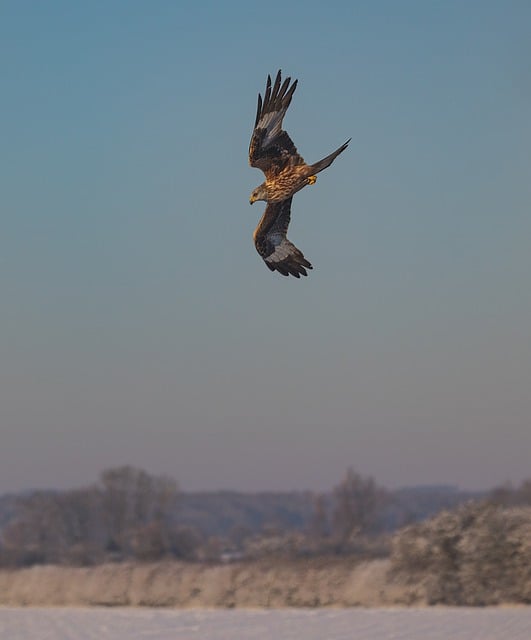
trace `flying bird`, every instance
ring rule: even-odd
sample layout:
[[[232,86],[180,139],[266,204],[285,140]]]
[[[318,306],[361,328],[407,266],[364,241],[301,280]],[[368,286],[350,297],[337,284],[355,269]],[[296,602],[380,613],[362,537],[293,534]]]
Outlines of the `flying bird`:
[[[313,185],[317,180],[316,174],[331,165],[335,158],[347,148],[350,139],[342,145],[338,149],[315,164],[309,165],[305,163],[288,134],[282,128],[282,122],[297,86],[297,79],[292,84],[289,76],[282,83],[281,72],[279,69],[273,87],[269,74],[267,80],[264,98],[259,93],[255,124],[249,147],[249,164],[264,171],[266,180],[251,193],[250,204],[259,201],[266,201],[267,205],[263,215],[254,232],[254,242],[257,250],[271,271],[276,271],[285,276],[292,275],[298,278],[302,275],[307,276],[307,269],[314,268],[300,250],[287,239],[287,230],[289,225],[293,195],[307,185]]]

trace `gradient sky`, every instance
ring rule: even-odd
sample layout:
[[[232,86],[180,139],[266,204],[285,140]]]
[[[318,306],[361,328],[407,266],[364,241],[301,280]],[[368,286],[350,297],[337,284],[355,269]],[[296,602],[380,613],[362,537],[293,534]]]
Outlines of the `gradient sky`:
[[[127,463],[175,477],[183,489],[330,489],[350,466],[389,487],[426,483],[453,483],[465,488],[485,488],[531,476],[531,8],[529,1],[284,2],[52,1],[45,3],[13,0],[0,3],[0,301],[0,493],[35,487],[75,487],[94,481],[103,468]],[[308,279],[295,280],[270,273],[254,250],[251,236],[264,204],[248,205],[249,192],[262,181],[262,173],[247,166],[247,151],[258,93],[278,67],[300,81],[284,124],[307,161],[317,161],[352,136],[351,146],[312,186],[295,196],[290,236],[315,266]]]

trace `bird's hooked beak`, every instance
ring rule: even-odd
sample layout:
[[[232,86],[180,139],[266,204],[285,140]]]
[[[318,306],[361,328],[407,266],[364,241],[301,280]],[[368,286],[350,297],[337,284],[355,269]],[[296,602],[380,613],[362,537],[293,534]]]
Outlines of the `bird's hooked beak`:
[[[249,200],[249,204],[252,205],[255,201],[252,196],[251,196]]]

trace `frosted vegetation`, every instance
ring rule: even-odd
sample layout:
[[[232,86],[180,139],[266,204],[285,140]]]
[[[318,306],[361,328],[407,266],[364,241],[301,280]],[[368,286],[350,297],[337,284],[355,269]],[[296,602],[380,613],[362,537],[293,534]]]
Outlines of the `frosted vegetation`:
[[[166,476],[153,476],[140,469],[126,466],[105,470],[94,485],[66,491],[34,491],[23,495],[0,497],[0,566],[30,566],[36,564],[63,564],[87,566],[104,562],[132,560],[149,561],[172,558],[190,561],[215,561],[222,557],[247,556],[289,549],[306,553],[350,554],[354,552],[373,557],[388,553],[386,536],[406,524],[423,520],[444,508],[452,508],[479,495],[462,492],[452,487],[427,487],[390,491],[380,486],[372,479],[349,470],[334,489],[327,493],[296,492],[248,494],[234,492],[186,493],[180,491],[175,480]]]
[[[409,583],[423,584],[428,604],[469,605],[489,605],[507,602],[531,603],[531,507],[502,507],[489,503],[468,505],[453,512],[444,512],[428,521],[405,528],[396,534],[393,541],[391,558],[394,576],[401,576]]]
[[[275,494],[249,495],[230,493],[185,496],[172,478],[153,476],[129,466],[105,471],[95,486],[64,492],[35,492],[5,501],[4,520],[0,524],[0,605],[65,605],[255,607],[367,606],[433,604],[480,606],[505,603],[531,604],[531,481],[514,488],[508,486],[464,500],[462,493],[446,488],[430,488],[408,493],[384,490],[372,479],[361,476],[350,469],[330,494]]]

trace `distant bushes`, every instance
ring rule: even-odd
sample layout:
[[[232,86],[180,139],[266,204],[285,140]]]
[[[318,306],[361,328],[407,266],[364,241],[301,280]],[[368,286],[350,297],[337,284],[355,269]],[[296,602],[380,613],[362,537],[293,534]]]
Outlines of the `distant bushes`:
[[[152,561],[168,557],[184,559],[195,559],[202,541],[200,534],[191,528],[174,522],[180,494],[175,480],[165,476],[154,476],[130,466],[105,470],[101,475],[99,483],[86,488],[61,492],[39,491],[19,498],[14,515],[0,533],[0,566],[30,566],[36,564],[93,565],[105,562],[129,560]]]
[[[409,582],[423,583],[429,604],[464,605],[491,605],[507,602],[531,604],[531,506],[505,507],[489,502],[469,504],[451,512],[443,512],[426,522],[409,526],[397,533],[393,538],[391,558],[392,574]]]
[[[388,558],[392,569],[387,578],[405,589],[401,603],[425,602],[458,605],[484,605],[505,602],[531,603],[531,480],[527,480],[519,487],[504,485],[463,506],[469,495],[447,486],[423,487],[390,491],[350,468],[332,491],[324,494],[298,493],[245,494],[234,492],[182,494],[173,478],[152,475],[130,466],[105,470],[95,485],[68,491],[35,491],[7,500],[3,519],[0,499],[0,567],[27,567],[37,564],[84,566],[123,562],[146,563],[175,560],[204,564],[274,562],[287,567],[317,561],[324,566]],[[404,524],[410,525],[393,535]]]

